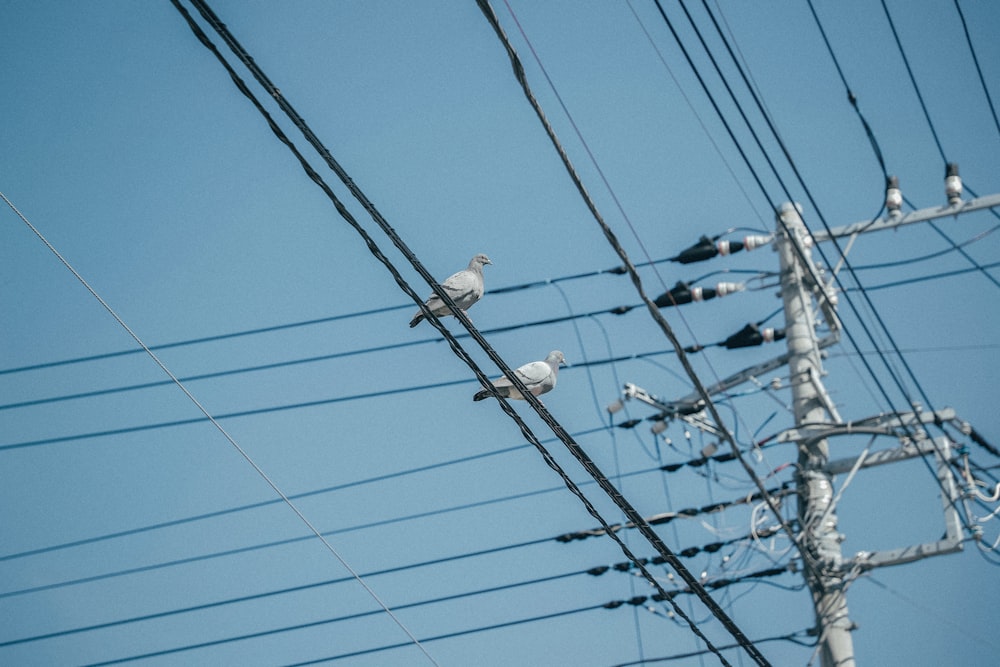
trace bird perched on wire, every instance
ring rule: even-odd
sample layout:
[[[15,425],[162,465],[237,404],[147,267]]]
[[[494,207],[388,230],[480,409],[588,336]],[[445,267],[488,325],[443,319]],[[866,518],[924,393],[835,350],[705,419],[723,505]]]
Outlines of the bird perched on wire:
[[[558,372],[560,365],[567,365],[562,352],[556,350],[549,353],[545,360],[531,362],[516,369],[514,373],[531,393],[536,397],[551,391],[556,385]],[[524,400],[523,395],[515,388],[507,377],[502,377],[492,382],[493,387],[499,395],[511,399]],[[490,396],[493,392],[486,388],[474,394],[473,401],[480,401]]]
[[[480,300],[484,292],[483,266],[493,262],[484,254],[480,253],[476,255],[471,259],[467,268],[452,275],[440,285],[460,310],[466,311],[473,305]],[[437,294],[433,294],[423,303],[434,315],[441,317],[453,314]],[[422,310],[416,313],[408,325],[413,328],[425,318]]]

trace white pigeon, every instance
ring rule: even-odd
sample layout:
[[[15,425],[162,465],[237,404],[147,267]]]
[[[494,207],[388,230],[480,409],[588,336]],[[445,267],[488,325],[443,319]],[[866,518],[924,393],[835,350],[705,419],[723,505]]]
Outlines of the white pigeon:
[[[515,374],[532,394],[537,397],[550,391],[556,386],[559,367],[566,364],[563,353],[556,350],[549,353],[544,361],[535,361],[524,365],[515,370]],[[491,382],[497,393],[506,398],[520,400],[524,400],[522,394],[514,387],[508,378],[505,376]],[[483,400],[493,394],[490,390],[484,389],[474,394],[473,401]]]
[[[440,285],[459,309],[466,311],[480,299],[484,292],[483,266],[492,262],[485,254],[479,253],[471,259],[467,268],[452,275]],[[437,294],[432,294],[425,302],[425,306],[438,317],[448,316],[452,313]],[[423,311],[418,311],[409,323],[410,328],[414,327],[424,319]]]

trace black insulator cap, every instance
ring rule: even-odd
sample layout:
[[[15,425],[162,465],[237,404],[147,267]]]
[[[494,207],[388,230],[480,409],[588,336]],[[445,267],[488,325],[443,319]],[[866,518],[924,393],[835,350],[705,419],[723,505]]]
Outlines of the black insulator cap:
[[[719,252],[714,242],[706,236],[701,236],[698,242],[692,246],[684,250],[670,260],[683,264],[687,264],[707,260],[716,256]]]

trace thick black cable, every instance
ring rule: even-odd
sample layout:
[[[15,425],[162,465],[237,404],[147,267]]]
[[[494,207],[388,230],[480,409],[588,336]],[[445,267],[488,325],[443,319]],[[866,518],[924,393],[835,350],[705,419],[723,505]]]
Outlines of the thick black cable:
[[[998,134],[1000,134],[1000,121],[981,68],[972,40],[968,27],[965,16],[961,8],[959,0],[954,0],[955,7],[959,16],[969,49],[974,62],[976,71],[981,85],[987,100]]]
[[[571,178],[607,239],[629,270],[630,276],[637,291],[643,298],[650,313],[668,339],[674,344],[678,357],[692,382],[705,402],[708,409],[734,453],[738,453],[739,449],[722,420],[710,397],[691,366],[670,326],[663,317],[656,305],[646,296],[639,277],[613,232],[604,221],[575,170],[531,91],[520,60],[505,34],[490,6],[488,0],[479,0],[479,4],[507,51],[516,77],[564,164]],[[739,460],[747,473],[763,493],[763,485],[748,463],[740,456]],[[787,529],[787,523],[783,519],[771,499],[767,499],[768,504],[774,514]],[[746,648],[754,658],[764,659],[755,648]],[[789,528],[790,537],[795,540]]]
[[[706,2],[702,0],[706,11],[754,101],[803,190],[812,204],[824,228],[829,232],[830,228],[822,214],[817,203],[805,183],[791,155],[769,117],[763,110],[763,104],[749,83],[746,74],[733,53],[712,12]],[[793,200],[791,193],[764,147],[763,143],[751,124],[738,100],[690,13],[682,0],[678,2],[698,38],[757,145],[789,201]],[[868,298],[861,283],[835,237],[831,236],[831,240],[862,294],[868,301],[869,306],[891,342],[892,337],[874,306]],[[887,359],[882,358],[885,368],[911,406],[913,401],[905,387]],[[848,297],[847,303],[858,318],[859,323],[871,341],[875,343],[874,337],[852,300]],[[890,405],[894,403],[863,356],[862,362]],[[861,350],[848,327],[841,327],[856,350]],[[797,243],[792,243],[804,266],[810,267]],[[783,219],[778,215],[779,224],[791,240],[792,238]],[[817,250],[827,265],[832,266],[822,249],[817,245]],[[656,0],[662,16],[670,27],[670,22],[660,4],[660,0]],[[834,279],[841,291],[846,294],[838,274],[834,274]],[[817,285],[823,284],[819,277],[812,274],[812,268],[808,269]],[[679,37],[671,25],[671,31],[679,42]],[[911,370],[911,378],[916,382]],[[735,137],[730,130],[732,138],[736,141]],[[901,360],[906,367],[905,359]],[[707,87],[702,83],[708,93]]]
[[[636,290],[646,305],[651,316],[674,347],[678,357],[687,374],[703,399],[708,410],[733,449],[738,452],[737,446],[699,378],[693,369],[678,339],[657,306],[646,294],[640,277],[614,233],[604,220],[590,196],[532,92],[519,57],[502,28],[488,0],[478,0],[478,4],[507,52],[515,75],[527,99],[535,112],[579,193],[610,244],[625,266]],[[739,629],[733,624],[711,597],[699,595],[709,608],[752,658],[761,665],[767,661]],[[748,463],[740,456],[741,464],[763,493],[763,486]],[[675,612],[691,626],[691,620],[674,604]],[[680,572],[686,581],[690,573]],[[716,654],[722,662],[727,662],[720,654]],[[768,504],[775,509],[772,501],[768,498]]]
[[[928,407],[933,410],[933,403],[922,386],[905,357],[899,350],[899,348],[880,314],[869,297],[863,284],[859,279],[851,263],[847,260],[846,255],[836,238],[832,235],[831,230],[820,210],[818,205],[806,184],[788,150],[770,119],[764,114],[765,121],[771,131],[795,175],[800,185],[812,204],[823,226],[830,235],[830,239],[834,244],[845,266],[851,274],[854,281],[870,309],[873,315],[887,338],[892,348],[896,351],[896,355],[923,399]],[[762,103],[752,89],[747,81],[746,76],[732,52],[723,34],[722,35],[714,16],[704,0],[702,0],[707,12],[720,35],[736,66],[759,109],[763,112]],[[891,367],[887,358],[883,357],[886,368],[892,378],[896,381],[897,387],[908,399],[912,406],[913,400],[910,398],[901,381]],[[875,342],[871,334],[861,318],[852,300],[848,298],[847,301],[855,313],[859,317],[859,321],[873,343]],[[707,52],[708,48],[704,41],[701,37],[700,32],[688,13],[682,2],[679,1]],[[892,404],[880,382],[872,375],[873,378],[882,390],[884,397]],[[840,280],[838,275],[834,274],[834,278],[842,292],[846,292]],[[786,196],[791,197],[790,193],[782,180],[778,177],[780,183],[785,191]],[[817,248],[824,260],[829,265],[830,263],[821,249]],[[845,329],[855,346],[857,350],[860,350],[847,330]],[[721,78],[722,74],[716,64],[716,68]],[[710,58],[715,65],[715,61],[709,52]],[[756,139],[756,133],[751,129],[751,132]],[[928,468],[932,473],[934,472],[928,464]],[[726,88],[732,93],[727,83]],[[749,124],[744,114],[744,120]],[[865,362],[863,356],[861,361]],[[763,152],[763,145],[761,149]],[[777,171],[775,175],[777,178]],[[742,115],[742,109],[740,111]]]
[[[278,90],[263,73],[203,0],[191,0],[193,4],[284,111],[367,211],[385,234],[446,305],[513,385],[547,424],[622,511],[640,521],[641,517],[608,480],[589,457],[527,389],[506,363],[471,324],[464,312],[457,308],[450,298],[383,217],[354,183]],[[492,387],[489,379],[449,332],[430,311],[372,239],[306,161],[299,155],[302,165],[333,201],[339,213],[364,239],[370,251],[391,273],[399,286],[414,300],[434,326],[448,340],[449,345],[477,376],[484,387]],[[493,391],[501,408],[518,426],[527,439],[536,447],[548,466],[558,473],[568,488],[584,505],[589,513],[603,523],[604,519],[555,460],[508,402]],[[746,638],[703,588],[699,596],[716,617],[739,639]],[[669,549],[650,527],[646,526],[644,535],[662,555],[673,556]],[[698,587],[697,581],[675,557],[675,569],[682,578],[691,580]],[[244,85],[242,90],[269,120],[269,115]],[[612,536],[630,560],[637,560],[626,544]],[[710,646],[710,642],[691,621],[687,619],[692,631]],[[662,588],[654,576],[646,570],[643,575],[657,588]],[[284,133],[270,120],[271,130],[281,137]],[[239,79],[221,56],[216,53],[235,79]],[[292,142],[285,137],[284,142],[293,150]],[[687,618],[678,607],[679,617]],[[629,273],[635,275],[632,266]]]
[[[703,5],[758,108],[825,229],[830,233],[830,228],[805,182],[788,149],[749,82],[747,76],[728,43],[707,3],[703,0]],[[680,6],[764,157],[788,199],[793,200],[792,196],[764,147],[691,15],[682,0],[677,0]],[[929,407],[933,408],[932,404],[885,324],[836,239],[831,232],[830,237],[850,273],[904,367]],[[680,38],[663,8],[659,0],[655,0],[658,9],[731,137],[746,161],[745,154]],[[792,243],[793,248],[817,285],[823,284],[805,259],[803,250],[789,231],[784,219],[779,214],[777,221]],[[914,402],[885,355],[879,354],[881,360],[897,387],[910,404]],[[892,405],[892,400],[865,357],[861,355],[861,360],[886,400]],[[868,337],[874,343],[874,337],[858,311],[852,299],[846,298],[848,303]],[[800,548],[808,573],[824,566],[820,563],[813,563],[813,556]],[[943,484],[927,460],[922,458],[924,464],[945,493]],[[860,347],[849,329],[842,327],[853,347],[860,353]],[[837,273],[833,277],[842,293],[847,293]],[[749,162],[748,166],[766,196],[766,191]],[[830,264],[821,248],[816,247],[825,262]],[[793,538],[793,544],[799,542]]]
[[[711,92],[684,43],[667,14],[659,0],[654,0],[660,15],[682,52],[692,71],[695,75],[712,106],[762,193],[774,210],[774,204],[770,200],[767,189],[746,153],[743,147]],[[776,169],[763,147],[762,143],[737,102],[737,107],[776,177],[780,178]],[[815,555],[806,552],[796,539],[791,530],[787,529],[790,538],[798,547],[805,561],[810,562],[815,560]],[[809,268],[809,263],[805,261],[804,252],[796,242],[791,244],[803,265]],[[776,517],[780,518],[780,514],[775,506],[769,501],[769,508]],[[763,490],[763,485],[752,472],[751,477],[757,484],[759,489]],[[787,227],[779,215],[777,221],[788,235]],[[738,445],[730,438],[729,443],[734,452],[738,451]],[[681,4],[693,27],[697,28],[687,11],[686,7]],[[735,97],[723,76],[723,81],[735,101]],[[812,276],[818,285],[822,283],[817,276]],[[710,52],[710,57],[718,70],[718,66]],[[845,329],[849,339],[853,340],[850,332]],[[744,467],[749,470],[749,466],[744,462]],[[728,430],[722,429],[724,433],[728,434]],[[703,45],[704,41],[698,33]],[[788,194],[789,200],[793,198]]]

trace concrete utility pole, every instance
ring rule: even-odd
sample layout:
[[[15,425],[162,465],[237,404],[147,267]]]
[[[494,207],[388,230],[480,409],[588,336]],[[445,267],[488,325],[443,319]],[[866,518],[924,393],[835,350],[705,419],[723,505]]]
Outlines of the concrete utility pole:
[[[813,596],[822,667],[853,667],[855,663],[851,632],[853,625],[848,616],[842,568],[841,536],[837,531],[837,518],[833,500],[832,475],[825,471],[829,457],[826,438],[816,440],[804,439],[799,442],[797,482],[798,493],[799,545],[803,553],[805,578]],[[795,426],[839,421],[820,379],[822,374],[819,345],[816,334],[811,294],[816,293],[821,302],[827,300],[824,310],[831,328],[839,328],[833,308],[833,300],[823,286],[816,284],[810,272],[812,241],[795,205],[785,203],[779,212],[780,222],[775,239],[780,260],[781,282]]]
[[[959,507],[968,501],[953,477],[954,449],[949,438],[930,439],[923,426],[948,423],[966,435],[975,431],[947,408],[931,412],[914,405],[912,413],[894,411],[848,422],[842,420],[822,381],[821,349],[839,342],[842,327],[836,310],[837,292],[811,257],[812,244],[839,238],[849,238],[848,248],[862,234],[999,207],[1000,193],[963,201],[957,166],[948,164],[945,182],[947,205],[901,213],[902,198],[895,177],[887,182],[886,217],[810,233],[802,220],[798,204],[782,204],[775,235],[747,237],[739,247],[748,250],[773,244],[779,255],[787,353],[737,372],[705,389],[712,397],[788,364],[795,426],[778,433],[777,442],[796,442],[798,449],[797,487],[799,528],[795,541],[802,556],[804,575],[813,599],[821,667],[856,667],[845,588],[850,578],[875,568],[904,564],[932,556],[961,552],[968,528],[963,526]],[[861,551],[845,560],[840,549],[844,536],[838,532],[833,476],[847,472],[849,480],[858,470],[915,458],[934,456],[944,515],[944,535],[933,541],[882,551]],[[720,434],[725,427],[707,418],[703,394],[695,392],[669,402],[660,400],[634,384],[626,383],[624,397],[649,404],[660,411],[651,432],[661,433],[669,421],[677,419],[706,432]],[[828,438],[861,433],[898,439],[897,447],[872,451],[867,447],[859,456],[830,461]],[[691,262],[733,252],[731,244],[725,252],[706,239],[681,256]],[[822,339],[817,339],[817,318],[821,316],[830,332]],[[835,274],[841,265],[828,269]]]

